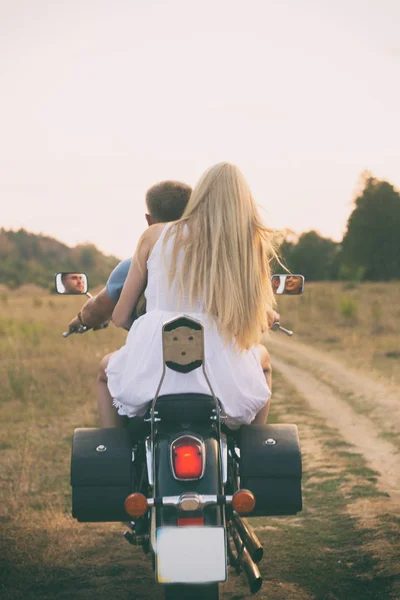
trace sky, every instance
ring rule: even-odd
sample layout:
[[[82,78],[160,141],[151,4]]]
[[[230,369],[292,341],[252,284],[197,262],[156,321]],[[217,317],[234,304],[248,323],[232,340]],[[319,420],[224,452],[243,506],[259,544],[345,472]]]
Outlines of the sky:
[[[203,0],[199,2],[179,0],[0,0],[0,227],[26,230],[54,237],[71,246],[85,242],[95,243],[103,252],[123,258],[131,255],[145,226],[145,189],[164,179],[178,179],[194,186],[205,169],[219,161],[237,163],[246,177],[268,225],[275,228],[288,227],[299,233],[314,228],[325,236],[341,240],[362,172],[366,169],[400,189],[400,3],[396,0],[245,0]]]

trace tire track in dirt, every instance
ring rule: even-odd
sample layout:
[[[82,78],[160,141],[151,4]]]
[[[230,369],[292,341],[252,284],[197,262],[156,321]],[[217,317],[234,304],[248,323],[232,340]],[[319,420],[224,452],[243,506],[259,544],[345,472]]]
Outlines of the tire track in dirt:
[[[380,415],[379,422],[385,413],[388,426],[398,426],[400,422],[400,398],[397,398],[392,389],[385,390],[375,381],[347,368],[336,360],[326,356],[321,352],[298,342],[293,344],[291,340],[274,340],[268,340],[268,347],[272,357],[272,364],[307,400],[312,408],[320,413],[330,426],[336,427],[345,441],[349,443],[365,457],[370,467],[379,473],[379,486],[381,490],[390,494],[389,504],[394,512],[400,512],[400,454],[394,445],[380,436],[380,428],[375,423],[376,412]],[[360,414],[347,401],[349,393],[361,402],[380,403],[367,414]],[[378,385],[380,394],[376,395]],[[343,392],[338,391],[339,385]],[[333,385],[328,384],[333,381]]]
[[[383,428],[400,433],[400,394],[398,389],[384,381],[383,375],[379,381],[358,370],[352,368],[325,352],[291,339],[275,336],[270,338],[268,346],[283,359],[287,361],[291,360],[302,367],[312,371],[320,380],[327,383],[358,411],[363,413],[377,421]]]

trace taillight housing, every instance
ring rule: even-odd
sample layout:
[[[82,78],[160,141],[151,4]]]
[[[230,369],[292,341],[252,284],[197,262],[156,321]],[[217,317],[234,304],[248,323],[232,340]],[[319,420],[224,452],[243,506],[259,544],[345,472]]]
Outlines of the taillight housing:
[[[174,441],[171,446],[171,460],[173,472],[176,479],[183,480],[190,480],[199,479],[203,476],[205,463],[204,448],[203,442],[197,438],[190,436],[182,436]]]

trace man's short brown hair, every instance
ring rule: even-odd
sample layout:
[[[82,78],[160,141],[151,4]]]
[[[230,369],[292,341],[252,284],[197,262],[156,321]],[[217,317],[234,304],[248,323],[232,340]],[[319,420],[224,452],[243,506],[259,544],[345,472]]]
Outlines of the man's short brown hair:
[[[163,181],[149,188],[146,194],[146,203],[148,211],[155,222],[167,222],[179,220],[185,209],[193,189],[184,183],[173,181]]]

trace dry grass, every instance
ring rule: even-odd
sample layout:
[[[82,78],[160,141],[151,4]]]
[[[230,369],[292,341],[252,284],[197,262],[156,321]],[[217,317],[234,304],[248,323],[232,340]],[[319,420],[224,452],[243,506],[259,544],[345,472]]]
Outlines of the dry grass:
[[[0,446],[2,463],[0,503],[3,545],[0,585],[0,596],[6,600],[29,599],[105,599],[115,596],[125,599],[161,599],[163,593],[153,582],[150,560],[121,540],[121,525],[77,524],[70,516],[69,462],[71,437],[75,426],[97,426],[94,386],[98,363],[102,356],[119,347],[125,338],[125,333],[112,327],[107,330],[64,339],[60,335],[83,302],[81,298],[41,296],[39,303],[36,298],[11,295],[0,297],[0,350],[2,357],[0,365]],[[345,599],[362,598],[368,600],[389,598],[393,572],[391,555],[380,556],[375,543],[373,556],[367,546],[377,538],[347,515],[349,505],[362,497],[363,502],[376,501],[377,492],[373,481],[362,481],[369,475],[360,457],[355,465],[351,453],[339,452],[346,448],[337,432],[332,432],[310,412],[303,400],[284,382],[278,379],[272,419],[298,423],[305,456],[305,512],[298,518],[266,520],[259,519],[260,535],[268,551],[261,567],[267,579],[265,589],[258,597],[291,600],[295,598]],[[318,286],[310,286],[303,300],[290,299],[291,308],[281,308],[283,322],[287,324],[286,314],[291,316],[293,328],[305,330],[304,315],[327,314],[317,305],[321,295]],[[231,578],[224,588],[224,598],[243,600],[249,596],[243,583]],[[385,523],[376,523],[377,529],[385,540]],[[363,323],[365,309],[360,306],[358,317]],[[341,324],[342,331],[348,335],[349,325]],[[321,337],[317,343],[332,345]],[[394,529],[391,523],[386,525],[389,533]]]
[[[385,378],[395,385],[400,383],[400,282],[386,283],[362,283],[324,282],[306,283],[305,293],[298,297],[282,296],[278,298],[281,321],[284,326],[294,330],[299,339],[307,343],[311,343],[342,358],[347,364]]]

